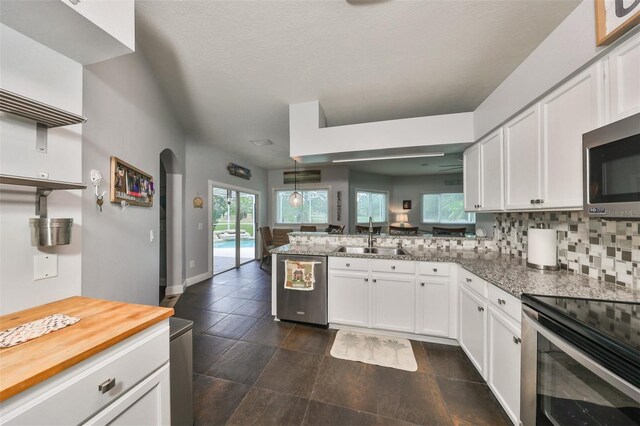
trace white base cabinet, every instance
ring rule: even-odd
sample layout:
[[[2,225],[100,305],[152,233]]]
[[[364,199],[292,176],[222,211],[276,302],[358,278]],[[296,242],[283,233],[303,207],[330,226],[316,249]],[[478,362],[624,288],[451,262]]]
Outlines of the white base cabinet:
[[[475,294],[465,286],[461,286],[459,296],[459,313],[460,317],[459,324],[459,341],[460,345],[483,378],[486,380],[486,358],[487,334],[486,327],[487,305],[486,300]]]
[[[520,409],[520,371],[521,363],[520,325],[490,305],[488,316],[488,372],[487,383],[502,406],[514,424],[518,424]]]
[[[414,333],[415,315],[414,311],[415,291],[415,281],[413,275],[399,274],[394,275],[388,274],[383,275],[379,274],[374,274],[371,279],[372,297],[372,316],[371,327],[378,329]]]
[[[368,273],[364,274],[351,274],[340,271],[334,271],[330,270],[328,276],[328,294],[329,298],[328,307],[328,316],[329,322],[361,327],[369,327],[369,278]]]
[[[450,328],[450,316],[451,308],[450,287],[451,285],[448,277],[437,277],[419,276],[416,288],[417,292],[416,305],[417,320],[416,327],[416,332],[420,334],[430,335],[444,337],[453,337]]]

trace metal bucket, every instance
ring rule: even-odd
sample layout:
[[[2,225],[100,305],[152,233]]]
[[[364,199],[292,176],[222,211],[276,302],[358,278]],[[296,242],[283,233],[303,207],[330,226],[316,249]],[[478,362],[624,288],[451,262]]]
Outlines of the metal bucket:
[[[73,219],[69,218],[30,218],[31,242],[32,246],[49,246],[66,245],[70,243]]]

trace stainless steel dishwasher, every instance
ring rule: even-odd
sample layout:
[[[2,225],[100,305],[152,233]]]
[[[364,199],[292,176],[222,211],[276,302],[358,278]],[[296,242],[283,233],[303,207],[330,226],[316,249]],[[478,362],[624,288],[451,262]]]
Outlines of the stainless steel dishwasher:
[[[193,323],[192,321],[179,318],[171,317],[169,322],[170,324],[170,386],[171,408],[171,425],[176,426],[192,426],[194,422],[193,417],[193,354],[192,331]]]
[[[289,320],[322,325],[328,325],[327,284],[327,258],[323,256],[278,255],[277,270],[277,317],[282,320]],[[312,290],[298,290],[285,287],[286,277],[286,261],[308,263],[312,265],[315,283]]]

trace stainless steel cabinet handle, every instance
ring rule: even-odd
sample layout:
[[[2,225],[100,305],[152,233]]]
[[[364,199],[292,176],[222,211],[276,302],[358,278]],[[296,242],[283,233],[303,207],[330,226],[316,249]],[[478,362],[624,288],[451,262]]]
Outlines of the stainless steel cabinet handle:
[[[364,278],[364,281],[367,282],[370,280],[368,278]]]
[[[535,200],[533,199],[531,199],[530,202],[530,204],[535,204]]]
[[[521,338],[514,336],[513,335],[513,340],[515,344],[520,344],[521,342]]]
[[[98,388],[101,393],[106,393],[113,388],[114,388],[116,383],[115,378],[110,378],[112,379],[108,379],[99,385]]]
[[[425,283],[423,282],[419,284],[424,287],[425,285]]]
[[[505,303],[506,305],[506,301],[503,299],[499,299],[498,297],[497,301],[498,299],[498,304],[504,305]]]
[[[437,268],[433,268],[433,272],[437,272],[439,270]]]
[[[350,263],[346,263],[346,267],[350,267]]]
[[[473,282],[472,281],[472,279],[468,278],[466,278],[466,282],[469,283]]]
[[[506,305],[506,300],[502,299],[501,301],[503,305]]]
[[[391,269],[394,270],[396,269],[396,266],[391,266]]]
[[[372,282],[375,283],[378,281],[376,279],[372,279]]]
[[[485,309],[483,307],[479,306],[477,307],[479,312],[483,312]]]

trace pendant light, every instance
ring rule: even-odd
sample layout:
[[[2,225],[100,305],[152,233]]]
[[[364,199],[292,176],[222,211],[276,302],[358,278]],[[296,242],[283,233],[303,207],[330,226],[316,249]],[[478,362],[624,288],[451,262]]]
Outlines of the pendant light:
[[[290,195],[289,200],[289,204],[293,207],[300,207],[302,204],[302,200],[303,202],[302,196],[297,190],[297,161],[294,160],[294,192]]]

